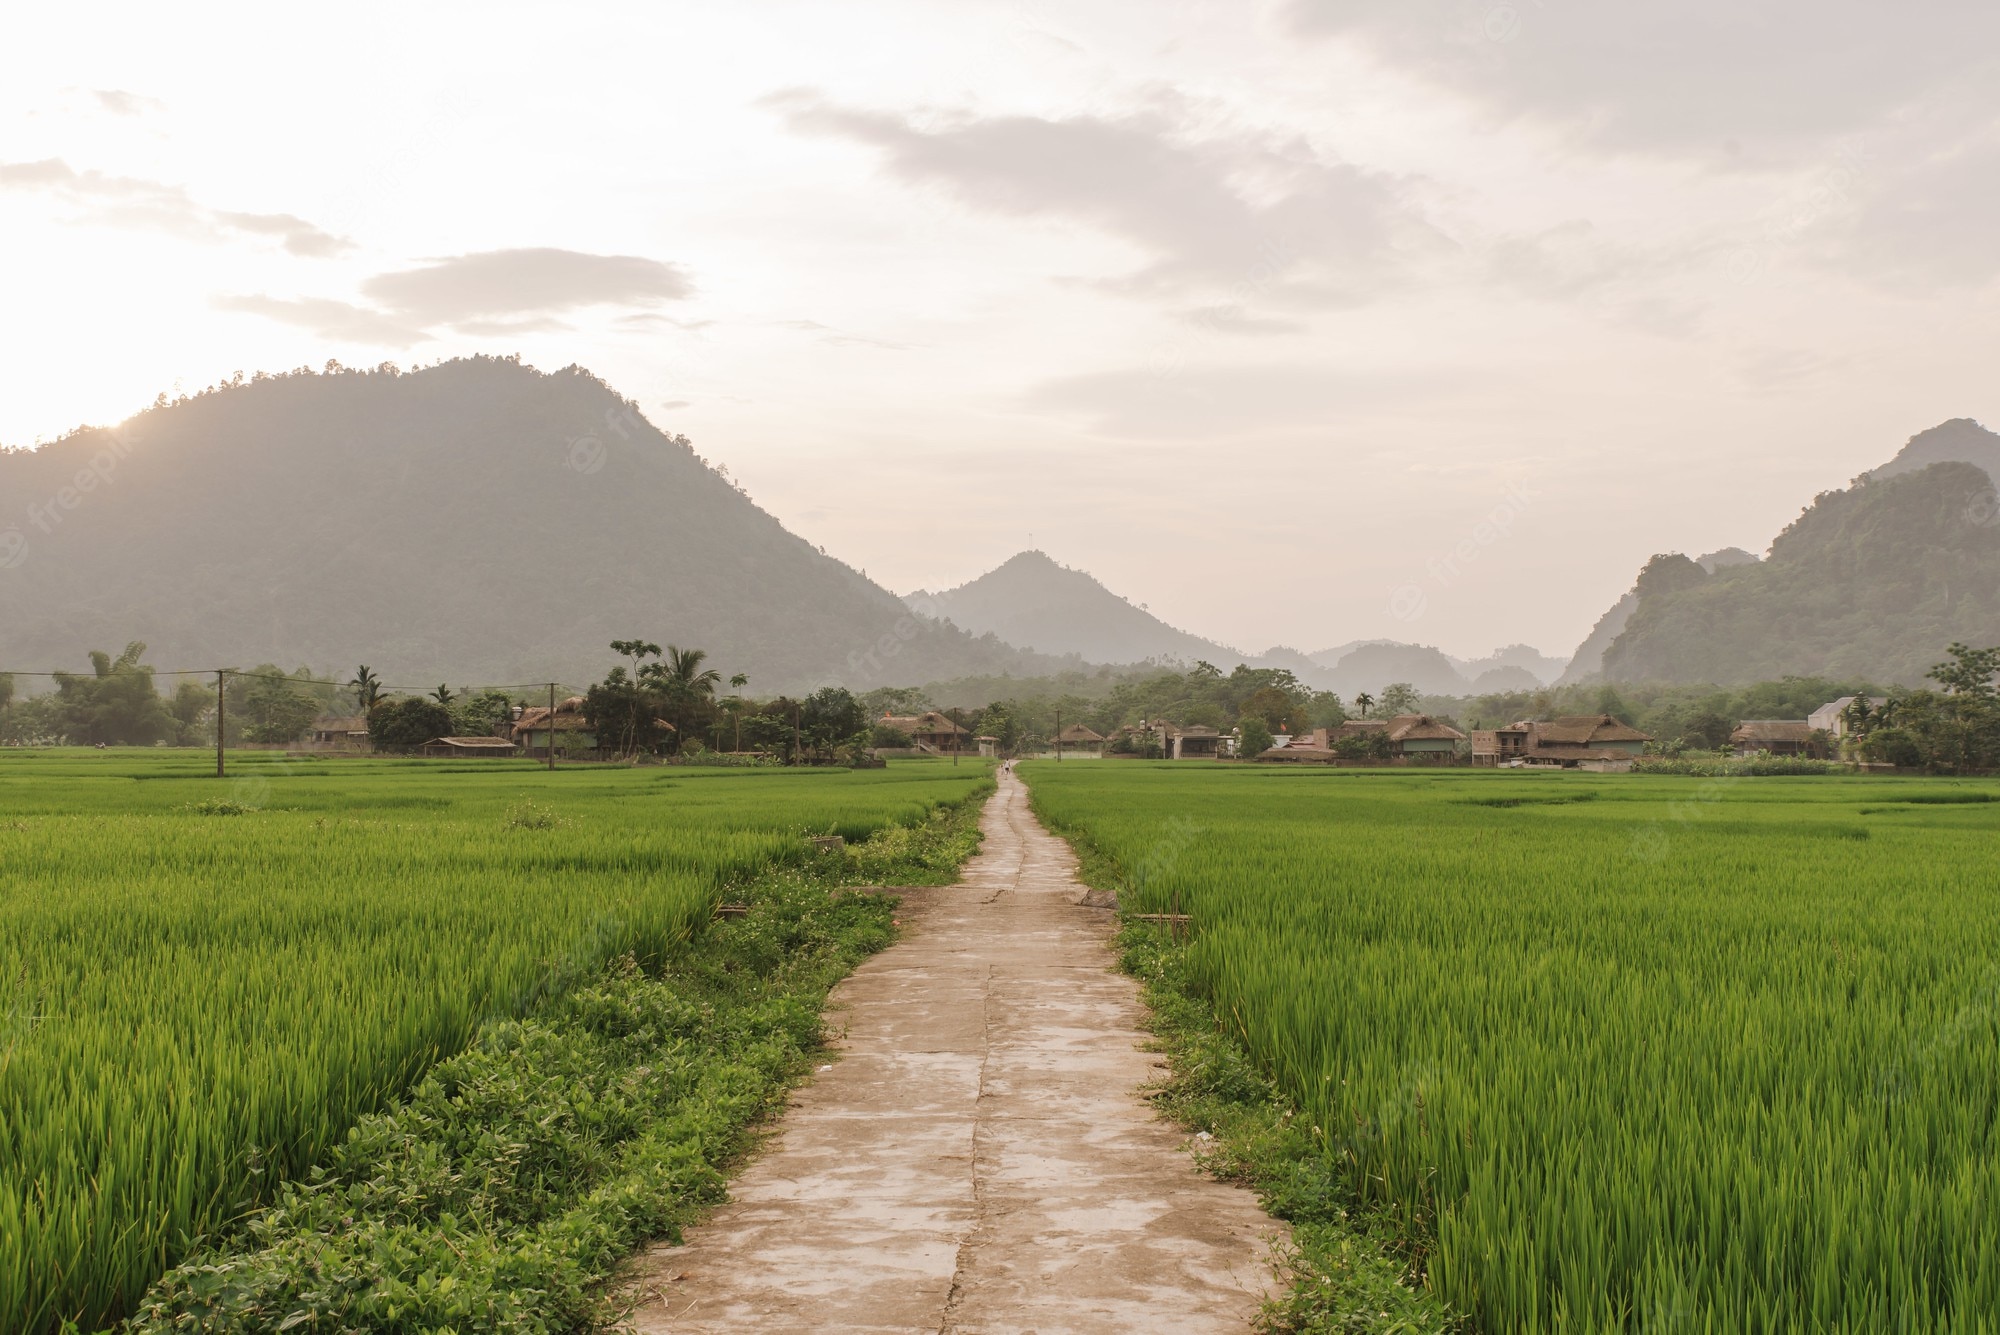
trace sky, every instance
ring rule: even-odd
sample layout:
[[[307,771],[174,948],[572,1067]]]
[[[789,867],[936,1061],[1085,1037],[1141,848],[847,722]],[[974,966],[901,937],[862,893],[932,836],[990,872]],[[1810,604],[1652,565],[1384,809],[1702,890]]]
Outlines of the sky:
[[[244,372],[514,353],[537,367],[587,366],[730,473],[787,526],[898,592],[957,586],[1032,545],[1175,624],[1250,651],[1392,637],[1470,656],[1518,641],[1567,655],[1656,551],[1763,550],[1813,497],[1888,459],[1911,434],[1955,416],[2000,426],[2000,7],[1987,2],[1452,0],[673,3],[43,6],[12,15],[0,62],[0,442],[18,448]]]

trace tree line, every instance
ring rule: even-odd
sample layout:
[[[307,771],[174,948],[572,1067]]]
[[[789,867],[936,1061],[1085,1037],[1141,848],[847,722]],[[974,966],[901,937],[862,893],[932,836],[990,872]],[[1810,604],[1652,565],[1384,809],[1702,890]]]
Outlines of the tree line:
[[[1002,754],[1032,753],[1051,746],[1059,728],[1078,723],[1108,737],[1131,725],[1162,722],[1240,732],[1246,754],[1263,748],[1272,735],[1338,725],[1349,718],[1424,712],[1465,730],[1566,714],[1606,713],[1655,736],[1654,751],[1669,755],[1725,749],[1737,723],[1744,718],[1803,718],[1832,699],[1858,697],[1847,721],[1850,758],[1950,774],[2000,771],[2000,649],[1954,644],[1928,675],[1935,688],[1877,690],[1865,682],[1798,676],[1728,690],[1696,685],[1584,685],[1462,698],[1423,697],[1406,682],[1347,699],[1306,685],[1289,670],[1240,666],[1225,674],[1212,665],[979,683],[994,693],[983,706],[943,707],[967,686],[889,687],[857,695],[836,685],[798,696],[752,697],[742,674],[724,678],[702,650],[633,639],[610,644],[620,661],[584,691],[581,709],[600,752],[612,755],[760,755],[795,763],[867,763],[871,749],[907,745],[907,735],[880,720],[942,707],[972,736],[992,736]],[[342,685],[308,671],[265,664],[229,675],[225,687],[226,744],[285,744],[301,740],[325,716],[361,716],[377,749],[409,752],[438,737],[508,734],[517,709],[546,705],[546,691],[449,688],[391,696],[366,664]],[[0,744],[209,745],[216,741],[214,679],[182,677],[171,694],[161,694],[141,642],[116,655],[92,650],[90,673],[56,674],[54,692],[22,698],[13,679],[0,673]],[[1366,736],[1338,741],[1360,759],[1384,740]],[[1114,745],[1143,755],[1147,740],[1128,734]]]
[[[1932,667],[1927,675],[1939,688],[1892,690],[1881,707],[1874,707],[1866,695],[1858,696],[1848,707],[1846,721],[1855,753],[1863,760],[1932,772],[1961,774],[2000,771],[2000,690],[1995,687],[2000,674],[2000,647],[1977,649],[1953,642],[1947,660]]]

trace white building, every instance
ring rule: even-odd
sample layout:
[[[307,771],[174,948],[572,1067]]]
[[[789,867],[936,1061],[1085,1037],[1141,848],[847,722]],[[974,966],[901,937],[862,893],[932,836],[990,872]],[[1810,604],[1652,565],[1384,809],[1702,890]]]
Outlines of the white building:
[[[1846,710],[1858,698],[1854,696],[1845,696],[1821,706],[1809,716],[1808,723],[1813,729],[1827,732],[1837,738],[1844,738],[1847,734]],[[1871,712],[1882,708],[1887,702],[1887,697],[1869,697],[1869,707]]]

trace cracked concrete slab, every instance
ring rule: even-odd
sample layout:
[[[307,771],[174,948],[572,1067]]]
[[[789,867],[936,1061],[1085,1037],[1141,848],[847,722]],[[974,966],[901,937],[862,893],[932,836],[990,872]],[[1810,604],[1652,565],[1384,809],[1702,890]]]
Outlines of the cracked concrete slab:
[[[1036,822],[1019,779],[1006,772],[982,816],[983,845],[957,886],[905,893],[902,940],[864,964],[834,992],[835,1026],[846,1025],[837,1061],[796,1094],[772,1141],[731,1186],[731,1199],[678,1246],[658,1243],[639,1258],[632,1331],[645,1335],[757,1330],[957,1333],[1246,1331],[1272,1285],[1272,1245],[1284,1232],[1244,1189],[1203,1177],[1182,1149],[1186,1137],[1156,1116],[1139,1091],[1161,1073],[1145,1042],[1137,984],[1114,969],[1111,915],[1085,906],[1071,850]]]

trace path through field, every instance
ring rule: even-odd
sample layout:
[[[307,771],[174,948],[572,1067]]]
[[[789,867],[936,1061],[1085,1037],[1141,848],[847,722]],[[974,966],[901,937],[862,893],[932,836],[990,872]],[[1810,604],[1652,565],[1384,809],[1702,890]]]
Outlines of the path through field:
[[[1144,1043],[1136,983],[1112,969],[1109,914],[1082,907],[1071,850],[1034,820],[1021,782],[1006,773],[981,818],[985,843],[958,886],[910,893],[902,908],[904,939],[864,964],[833,997],[848,1030],[837,1061],[797,1095],[774,1140],[731,1186],[731,1200],[679,1247],[660,1244],[641,1258],[636,1332],[848,1331],[897,1332],[1218,1332],[1246,1330],[1271,1282],[1270,1242],[1282,1232],[1247,1191],[1202,1177],[1179,1147],[1186,1138],[1156,1117],[1137,1091],[1161,1072]]]

